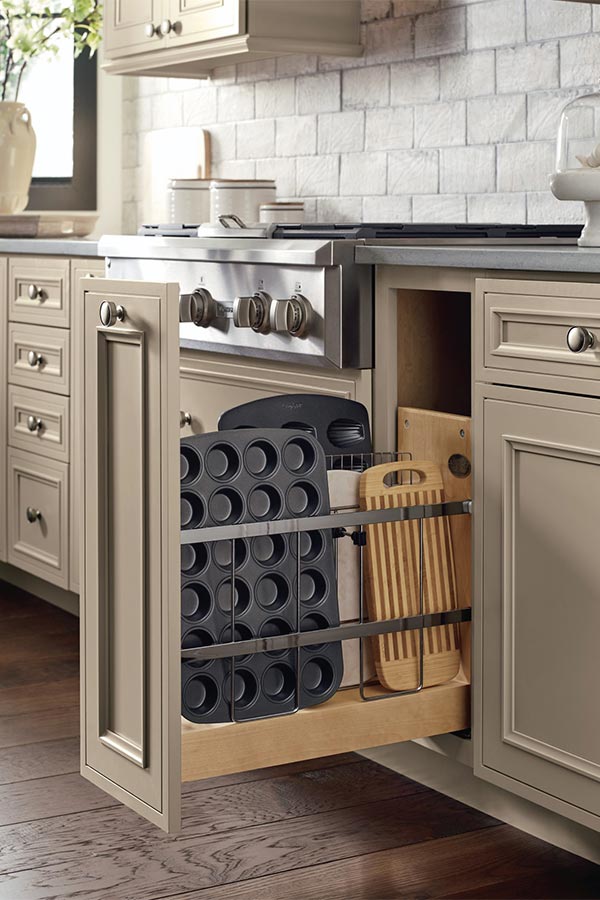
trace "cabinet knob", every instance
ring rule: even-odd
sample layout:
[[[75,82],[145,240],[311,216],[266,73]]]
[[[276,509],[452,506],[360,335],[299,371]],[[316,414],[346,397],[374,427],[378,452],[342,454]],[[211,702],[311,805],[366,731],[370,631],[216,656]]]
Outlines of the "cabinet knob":
[[[149,22],[145,25],[144,30],[145,36],[150,39],[155,36],[158,32],[158,30],[153,23]]]
[[[192,416],[190,412],[185,411],[181,410],[180,413],[180,428],[184,428],[186,426],[190,426],[192,423]]]
[[[43,423],[42,419],[38,417],[33,415],[29,415],[27,419],[27,427],[30,432],[35,432],[41,430]]]
[[[168,19],[164,19],[160,24],[157,30],[161,36],[166,36],[173,30],[173,26],[172,22]]]
[[[115,304],[113,301],[103,301],[100,307],[99,314],[101,324],[105,327],[111,327],[115,325],[117,321],[123,321],[125,317],[125,311],[123,306]]]
[[[594,334],[584,327],[578,326],[574,326],[568,330],[566,338],[567,345],[570,351],[574,353],[580,353],[594,347],[595,342],[595,338]]]
[[[28,286],[28,295],[31,300],[43,299],[44,294],[43,290],[39,288],[36,284],[32,283]]]
[[[44,360],[43,356],[35,350],[30,350],[27,355],[27,361],[29,366],[33,368],[39,367],[43,364]]]
[[[42,515],[41,511],[29,505],[26,510],[26,517],[28,522],[33,523],[42,519]]]

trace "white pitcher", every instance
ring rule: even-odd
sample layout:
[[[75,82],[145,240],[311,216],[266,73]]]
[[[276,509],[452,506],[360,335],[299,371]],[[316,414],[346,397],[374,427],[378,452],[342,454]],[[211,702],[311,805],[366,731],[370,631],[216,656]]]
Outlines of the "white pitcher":
[[[31,121],[31,116],[24,104],[18,102],[0,101],[0,214],[13,214],[22,212],[27,206],[36,148],[36,137]]]

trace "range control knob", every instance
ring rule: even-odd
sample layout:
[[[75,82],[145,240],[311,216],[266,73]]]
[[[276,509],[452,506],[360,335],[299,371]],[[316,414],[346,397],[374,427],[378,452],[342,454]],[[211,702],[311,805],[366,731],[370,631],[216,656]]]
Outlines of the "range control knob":
[[[294,294],[290,299],[275,300],[271,303],[269,316],[271,329],[276,332],[286,332],[295,337],[305,336],[309,329],[312,309],[309,302],[302,294]]]
[[[203,288],[197,288],[192,293],[180,295],[179,308],[179,312],[180,322],[191,322],[197,326],[206,327],[210,325],[217,315],[217,306],[215,301],[209,291]]]
[[[250,328],[258,333],[266,333],[270,330],[269,317],[269,311],[270,307],[273,302],[269,295],[261,291],[251,296],[239,296],[235,298],[233,309],[233,319],[235,327],[246,328]]]

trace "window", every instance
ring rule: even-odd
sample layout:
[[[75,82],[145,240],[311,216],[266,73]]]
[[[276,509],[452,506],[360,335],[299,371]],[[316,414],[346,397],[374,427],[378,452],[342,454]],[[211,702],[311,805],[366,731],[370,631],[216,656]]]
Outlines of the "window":
[[[35,210],[94,210],[97,203],[96,178],[96,116],[97,110],[96,87],[97,82],[96,57],[90,58],[87,50],[74,60],[72,42],[66,38],[58,56],[41,57],[38,61],[32,62],[24,74],[19,98],[30,110],[37,137],[37,147],[28,209]]]

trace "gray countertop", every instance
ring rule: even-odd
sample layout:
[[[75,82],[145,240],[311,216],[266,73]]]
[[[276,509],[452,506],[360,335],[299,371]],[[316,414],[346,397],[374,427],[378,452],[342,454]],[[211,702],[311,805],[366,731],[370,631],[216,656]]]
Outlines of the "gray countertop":
[[[83,239],[48,239],[26,238],[0,238],[0,254],[25,254],[34,256],[41,255],[59,255],[73,257],[98,257],[98,241]]]
[[[356,248],[356,261],[365,264],[488,269],[588,273],[600,272],[600,248],[579,248],[574,245],[539,246],[527,245],[422,245],[400,246],[368,244]]]

